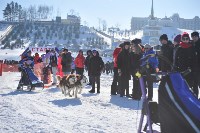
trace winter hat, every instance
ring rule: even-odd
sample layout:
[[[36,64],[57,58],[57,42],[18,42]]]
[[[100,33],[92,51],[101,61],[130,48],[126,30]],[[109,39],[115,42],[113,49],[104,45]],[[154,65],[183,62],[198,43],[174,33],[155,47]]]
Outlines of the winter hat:
[[[97,51],[96,50],[92,50],[92,53],[97,53]]]
[[[87,50],[87,56],[90,52],[91,53],[93,52],[91,50]]]
[[[196,31],[195,31],[191,33],[191,37],[197,36],[198,37],[199,37],[199,33]]]
[[[81,50],[79,50],[79,54],[80,52],[83,53],[83,51]]]
[[[129,41],[125,41],[124,43],[124,47],[126,45],[130,45],[130,42]]]
[[[118,46],[121,48],[123,48],[124,44],[125,43],[122,43]]]
[[[180,43],[181,39],[181,34],[178,35],[174,38],[174,42]]]
[[[151,45],[147,44],[145,44],[144,48],[147,49],[151,49],[152,48]]]
[[[68,52],[68,50],[69,49],[65,48],[63,49],[63,53],[64,51]]]
[[[134,39],[130,42],[135,44],[136,44],[136,45],[141,43],[142,42],[141,39],[136,38]]]
[[[168,42],[168,38],[166,34],[162,34],[164,35],[161,35],[159,40],[161,41],[162,40],[167,40]]]
[[[186,37],[190,38],[188,33],[187,32],[183,32],[183,33],[181,37],[181,38]]]

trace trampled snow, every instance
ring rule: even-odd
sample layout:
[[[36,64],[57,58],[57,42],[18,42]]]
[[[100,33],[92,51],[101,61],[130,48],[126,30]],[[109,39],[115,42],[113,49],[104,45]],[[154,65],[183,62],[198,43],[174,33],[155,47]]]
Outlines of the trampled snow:
[[[123,97],[122,99],[119,95],[114,96],[110,96],[110,88],[112,81],[112,74],[108,75],[102,73],[101,80],[101,94],[90,94],[88,91],[92,88],[89,86],[87,86],[83,89],[82,94],[78,94],[78,98],[65,97],[58,88],[54,87],[46,88],[43,91],[42,88],[37,88],[31,92],[27,91],[18,91],[16,90],[20,77],[20,72],[15,72],[11,73],[6,71],[0,78],[1,83],[0,86],[0,133],[7,133],[26,132],[31,133],[35,132],[68,133],[110,133],[120,133],[124,132],[131,133],[136,133],[139,124],[142,102],[135,101],[130,98]],[[154,100],[157,100],[157,87],[155,83],[154,88]],[[160,131],[158,126],[154,125],[153,128],[155,130]],[[132,80],[130,80],[130,93],[132,88]]]

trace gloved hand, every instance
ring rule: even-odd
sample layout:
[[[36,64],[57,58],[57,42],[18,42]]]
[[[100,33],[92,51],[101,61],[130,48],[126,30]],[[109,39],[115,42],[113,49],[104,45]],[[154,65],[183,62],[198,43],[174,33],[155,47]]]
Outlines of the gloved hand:
[[[121,76],[122,74],[121,69],[118,69],[118,75]]]

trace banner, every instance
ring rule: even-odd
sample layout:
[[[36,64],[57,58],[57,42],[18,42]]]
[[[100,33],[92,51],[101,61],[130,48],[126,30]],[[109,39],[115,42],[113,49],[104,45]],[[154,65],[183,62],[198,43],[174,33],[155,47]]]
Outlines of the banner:
[[[29,47],[29,50],[32,50],[30,51],[34,53],[39,52],[46,52],[46,50],[56,49],[54,48],[56,47]]]

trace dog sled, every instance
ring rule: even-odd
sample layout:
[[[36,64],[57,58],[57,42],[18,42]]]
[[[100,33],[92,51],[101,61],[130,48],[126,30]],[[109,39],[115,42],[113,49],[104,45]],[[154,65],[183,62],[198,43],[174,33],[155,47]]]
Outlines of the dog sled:
[[[200,132],[200,114],[199,116],[200,108],[200,102],[199,100],[193,93],[190,89],[185,79],[184,80],[184,76],[191,72],[190,71],[189,69],[184,72],[180,73],[177,72],[163,73],[162,72],[155,75],[156,74],[153,75],[158,82],[157,77],[159,75],[163,77],[160,79],[160,83],[158,93],[158,103],[153,101],[148,101],[146,97],[146,95],[143,77],[142,72],[138,71],[137,75],[139,79],[142,93],[142,111],[139,124],[138,133],[141,133],[143,125],[144,116],[146,115],[147,119],[147,122],[145,126],[143,131],[147,131],[147,126],[149,129],[149,133],[153,133],[152,125],[153,123],[157,124],[160,123],[161,132],[166,133],[195,133]]]
[[[36,77],[31,69],[31,68],[23,66],[21,67],[20,68],[21,74],[21,78],[18,85],[17,90],[23,90],[24,86],[27,86],[27,89],[31,91],[32,90],[36,88],[34,87],[42,87],[44,90],[44,85],[42,81],[41,81]]]

